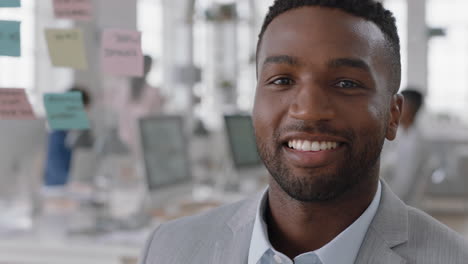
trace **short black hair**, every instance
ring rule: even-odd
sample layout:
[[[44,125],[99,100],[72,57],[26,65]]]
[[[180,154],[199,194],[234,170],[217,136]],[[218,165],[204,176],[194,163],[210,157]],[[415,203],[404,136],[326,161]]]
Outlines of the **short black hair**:
[[[392,12],[384,8],[382,4],[374,0],[276,0],[270,8],[264,20],[259,36],[257,46],[257,54],[260,47],[263,36],[270,23],[278,16],[283,13],[290,10],[306,6],[315,6],[339,9],[347,13],[363,18],[376,24],[383,33],[388,43],[389,53],[388,55],[391,60],[392,66],[391,73],[392,82],[390,85],[393,94],[397,93],[400,86],[401,78],[401,66],[400,41],[396,24],[396,20]]]
[[[422,106],[424,103],[424,98],[421,92],[420,92],[415,89],[411,88],[408,88],[403,91],[400,93],[404,96],[404,100],[414,107],[414,114],[417,114],[419,110]]]
[[[72,92],[80,92],[82,96],[83,105],[86,107],[90,105],[91,103],[91,97],[89,93],[85,87],[78,85],[74,85],[67,91]]]
[[[153,60],[151,56],[149,55],[144,55],[144,72],[146,73],[150,71],[153,63]]]

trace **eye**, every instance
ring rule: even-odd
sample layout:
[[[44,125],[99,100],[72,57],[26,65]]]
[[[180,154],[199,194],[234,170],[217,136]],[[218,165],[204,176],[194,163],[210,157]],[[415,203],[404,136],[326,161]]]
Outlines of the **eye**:
[[[341,88],[347,89],[354,88],[358,88],[362,87],[361,85],[356,82],[348,80],[339,80],[335,85]]]
[[[277,85],[282,85],[280,86],[287,85],[292,85],[293,83],[293,82],[290,78],[282,77],[280,78],[278,78],[272,81],[271,83]]]

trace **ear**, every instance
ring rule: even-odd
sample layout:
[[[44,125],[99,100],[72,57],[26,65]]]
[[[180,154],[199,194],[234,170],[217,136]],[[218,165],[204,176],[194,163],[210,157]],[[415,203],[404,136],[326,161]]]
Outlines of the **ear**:
[[[397,134],[397,132],[400,122],[400,118],[402,113],[403,107],[403,103],[404,99],[402,95],[398,94],[394,94],[391,100],[391,108],[389,113],[390,117],[389,117],[387,126],[386,137],[389,140],[394,140]]]

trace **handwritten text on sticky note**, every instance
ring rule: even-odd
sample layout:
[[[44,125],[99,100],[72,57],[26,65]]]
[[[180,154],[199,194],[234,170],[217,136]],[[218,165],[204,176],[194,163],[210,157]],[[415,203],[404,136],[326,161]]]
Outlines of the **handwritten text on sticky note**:
[[[29,102],[26,94],[24,89],[0,88],[0,120],[29,120],[36,119],[32,108]]]
[[[20,22],[16,21],[4,21],[0,20],[0,56],[10,56],[19,57],[21,54]]]
[[[87,62],[85,54],[83,36],[81,29],[46,29],[45,31],[48,48],[51,60],[53,65],[59,67],[68,67],[82,70],[87,69]]]
[[[101,54],[103,71],[111,74],[125,76],[143,76],[143,56],[141,48],[141,33],[137,31],[114,29],[104,31],[102,38],[102,45]]]
[[[0,0],[0,7],[19,7],[21,6],[20,1],[21,0]]]
[[[44,94],[44,105],[46,110],[49,126],[54,130],[84,130],[89,129],[90,125],[84,107],[82,96],[83,95],[79,92],[74,91],[60,94],[50,93]]]
[[[91,0],[53,0],[55,17],[59,18],[63,18],[77,20],[85,21],[91,19],[91,11],[92,7]]]

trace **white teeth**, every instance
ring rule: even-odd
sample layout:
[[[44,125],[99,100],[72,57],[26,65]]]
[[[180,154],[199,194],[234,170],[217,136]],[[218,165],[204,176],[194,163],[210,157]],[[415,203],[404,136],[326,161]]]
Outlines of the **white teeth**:
[[[321,142],[320,145],[320,150],[327,150],[328,148],[328,146],[326,142]]]
[[[297,149],[303,150],[302,149],[303,141],[302,140],[298,140],[296,144]]]
[[[311,142],[308,141],[304,141],[302,145],[302,150],[305,151],[311,151]]]
[[[301,150],[302,148],[302,144],[299,140],[295,140],[294,139],[292,148],[297,150]]]
[[[312,145],[311,150],[312,151],[320,151],[320,143],[315,141],[310,145]]]
[[[336,149],[338,147],[338,143],[336,142],[320,142],[316,141],[298,140],[292,140],[288,142],[289,149],[290,148],[302,151],[315,151],[313,152],[328,150]]]

